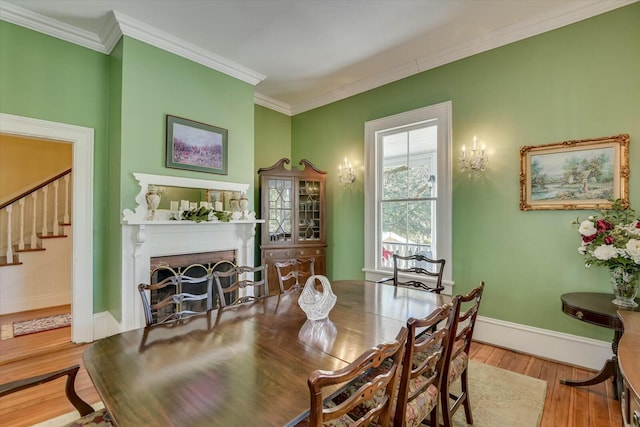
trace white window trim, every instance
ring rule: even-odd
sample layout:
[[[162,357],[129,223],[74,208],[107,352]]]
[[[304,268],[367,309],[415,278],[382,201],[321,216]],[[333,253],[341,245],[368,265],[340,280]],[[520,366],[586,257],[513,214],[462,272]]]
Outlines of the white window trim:
[[[376,257],[380,252],[376,240],[376,233],[372,230],[379,230],[379,220],[376,209],[378,190],[376,184],[380,182],[381,176],[376,177],[376,164],[377,154],[376,132],[419,122],[437,119],[438,123],[437,143],[438,147],[437,192],[438,196],[436,234],[437,238],[436,247],[438,257],[446,260],[443,278],[446,294],[452,293],[453,284],[452,271],[452,116],[452,101],[448,101],[426,107],[366,122],[365,127],[365,151],[364,155],[365,165],[365,209],[364,234],[365,238],[364,257],[365,265],[363,270],[365,274],[365,279],[375,281],[389,276],[389,272],[376,269]]]

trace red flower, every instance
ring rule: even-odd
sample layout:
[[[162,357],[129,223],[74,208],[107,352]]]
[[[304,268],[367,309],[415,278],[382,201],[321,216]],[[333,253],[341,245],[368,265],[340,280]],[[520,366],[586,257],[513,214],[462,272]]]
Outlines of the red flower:
[[[584,243],[588,243],[594,240],[597,236],[597,234],[592,234],[594,235],[586,236],[582,236],[582,239]]]
[[[601,234],[609,230],[613,229],[613,225],[609,222],[602,219],[598,219],[596,223],[596,227],[598,235],[599,234]]]
[[[609,235],[610,236],[606,236],[604,240],[605,244],[610,245],[614,243],[614,237]]]

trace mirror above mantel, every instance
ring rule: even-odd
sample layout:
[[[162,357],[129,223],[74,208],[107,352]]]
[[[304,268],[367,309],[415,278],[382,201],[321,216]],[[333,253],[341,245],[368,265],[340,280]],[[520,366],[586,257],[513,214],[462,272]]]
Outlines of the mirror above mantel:
[[[126,208],[123,212],[123,223],[137,223],[144,222],[155,223],[169,221],[171,217],[170,201],[195,203],[199,207],[201,202],[212,203],[216,201],[222,202],[223,210],[229,210],[229,199],[234,198],[240,198],[241,194],[246,194],[249,188],[249,184],[188,178],[172,176],[133,173],[134,178],[138,181],[140,191],[135,198],[136,206],[134,211]],[[151,188],[159,189],[161,194],[161,200],[157,210],[155,220],[150,220],[150,213],[145,196]],[[255,213],[251,212],[250,218],[255,221]]]

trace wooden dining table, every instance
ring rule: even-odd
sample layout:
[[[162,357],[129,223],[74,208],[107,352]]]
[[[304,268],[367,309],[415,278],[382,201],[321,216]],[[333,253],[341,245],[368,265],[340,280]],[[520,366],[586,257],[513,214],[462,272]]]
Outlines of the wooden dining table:
[[[87,349],[83,356],[85,366],[112,419],[120,426],[282,426],[309,408],[310,401],[307,380],[311,372],[317,369],[334,370],[345,366],[366,350],[382,342],[392,341],[409,317],[424,317],[440,306],[450,301],[450,297],[407,288],[358,280],[330,282],[338,300],[325,321],[308,321],[298,302],[299,294],[285,294],[268,297],[259,301],[207,312],[173,323],[148,326],[98,340]]]

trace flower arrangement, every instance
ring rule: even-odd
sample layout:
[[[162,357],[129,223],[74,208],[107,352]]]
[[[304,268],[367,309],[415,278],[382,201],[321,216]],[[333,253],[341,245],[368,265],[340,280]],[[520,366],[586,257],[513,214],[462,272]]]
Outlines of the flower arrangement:
[[[586,220],[574,222],[579,225],[578,230],[582,238],[582,243],[577,251],[586,258],[585,266],[597,265],[609,268],[615,293],[631,299],[631,304],[637,292],[638,282],[640,278],[640,220],[633,209],[625,207],[620,200],[616,200],[610,209],[601,210],[599,216],[589,216]]]

